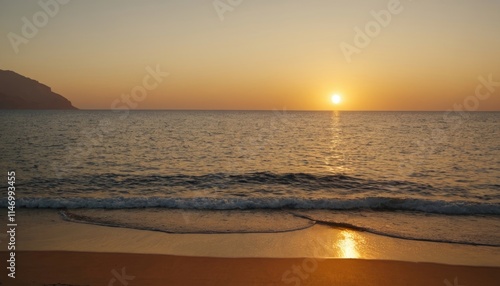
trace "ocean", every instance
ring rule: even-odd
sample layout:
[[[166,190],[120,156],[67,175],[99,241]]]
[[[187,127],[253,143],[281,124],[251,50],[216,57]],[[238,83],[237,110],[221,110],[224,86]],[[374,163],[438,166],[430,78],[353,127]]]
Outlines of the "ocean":
[[[4,174],[2,183],[7,187],[7,172],[16,171],[16,207],[59,209],[65,219],[78,222],[179,233],[275,232],[306,228],[314,224],[325,224],[333,227],[350,228],[403,239],[492,246],[500,246],[500,112],[315,112],[277,110],[273,111],[1,111],[0,168]],[[7,198],[2,197],[1,206],[7,207]]]

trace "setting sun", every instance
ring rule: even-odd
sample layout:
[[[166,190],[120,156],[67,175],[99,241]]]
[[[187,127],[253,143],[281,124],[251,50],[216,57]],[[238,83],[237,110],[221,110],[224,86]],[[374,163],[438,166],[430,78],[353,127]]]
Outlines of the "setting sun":
[[[342,102],[342,98],[341,95],[337,94],[335,94],[331,96],[331,100],[333,104],[337,105],[341,103]]]

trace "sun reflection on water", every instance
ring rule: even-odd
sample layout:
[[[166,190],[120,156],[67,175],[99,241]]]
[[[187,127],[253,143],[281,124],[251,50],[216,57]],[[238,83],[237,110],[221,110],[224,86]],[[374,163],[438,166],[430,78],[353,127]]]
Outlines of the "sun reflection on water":
[[[354,232],[347,230],[342,230],[340,236],[341,234],[342,239],[338,240],[337,245],[340,251],[340,257],[345,258],[358,258],[361,256],[360,255],[357,248],[356,234]]]
[[[329,172],[336,174],[345,174],[351,172],[347,164],[349,159],[347,155],[347,148],[346,144],[343,139],[343,133],[341,121],[341,113],[337,111],[333,111],[331,119],[330,134],[331,132],[330,146],[329,155],[325,159],[325,164]]]

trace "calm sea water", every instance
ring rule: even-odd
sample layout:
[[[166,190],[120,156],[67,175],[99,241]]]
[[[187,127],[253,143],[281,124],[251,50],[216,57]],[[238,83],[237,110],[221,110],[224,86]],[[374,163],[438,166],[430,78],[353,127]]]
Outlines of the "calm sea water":
[[[245,219],[260,218],[263,224],[274,219],[272,214],[256,215],[262,211],[280,210],[280,219],[302,226],[304,219],[332,224],[345,224],[377,233],[404,238],[500,246],[500,113],[382,112],[302,112],[280,111],[257,112],[229,111],[134,111],[130,112],[92,111],[1,111],[0,169],[5,173],[12,170],[16,171],[18,206],[29,208],[68,208],[66,213],[88,211],[86,215],[71,217],[115,225],[123,225],[122,217],[142,211],[143,220],[127,227],[148,228],[149,221],[172,215],[171,210],[240,210]],[[110,209],[103,220],[103,209]],[[207,225],[205,231],[218,227]],[[270,225],[265,231],[272,231],[274,226]],[[5,197],[1,205],[6,206]],[[162,224],[169,231],[168,224]]]

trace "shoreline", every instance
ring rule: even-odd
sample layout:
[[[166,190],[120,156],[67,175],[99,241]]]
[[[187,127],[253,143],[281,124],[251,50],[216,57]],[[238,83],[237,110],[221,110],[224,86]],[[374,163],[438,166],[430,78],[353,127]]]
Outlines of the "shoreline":
[[[332,227],[319,224],[302,230],[274,233],[177,234],[79,223],[64,220],[56,209],[19,209],[17,215],[15,266],[15,280],[9,277],[10,270],[6,267],[0,269],[0,285],[63,286],[104,285],[233,285],[427,285],[446,286],[497,285],[500,280],[500,247],[490,247],[416,241],[392,238],[365,232]],[[6,232],[0,235],[0,259],[8,260]],[[0,220],[5,221],[5,211],[0,216]]]
[[[434,263],[455,265],[500,267],[500,247],[493,247],[417,241],[393,238],[370,233],[332,227],[319,224],[302,230],[274,233],[238,233],[216,234],[178,234],[77,223],[63,220],[56,210],[46,209],[20,209],[18,213],[17,242],[17,251],[57,251],[110,253],[152,254],[198,257],[245,258],[318,258],[384,260]],[[6,232],[0,232],[0,251],[7,251]],[[0,217],[4,222],[5,212],[1,212]]]

